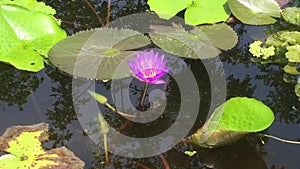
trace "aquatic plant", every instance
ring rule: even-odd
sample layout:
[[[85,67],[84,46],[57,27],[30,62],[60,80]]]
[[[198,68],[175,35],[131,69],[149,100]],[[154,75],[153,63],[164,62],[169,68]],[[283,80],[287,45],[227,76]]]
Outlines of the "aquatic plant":
[[[281,10],[276,0],[259,0],[255,1],[251,0],[228,0],[228,4],[230,9],[234,16],[242,22],[246,24],[255,25],[262,25],[271,24],[277,22],[278,18],[280,18],[281,14]]]
[[[285,82],[296,84],[295,88],[295,92],[298,97],[299,95],[299,80],[291,80],[290,76],[296,79],[299,74],[298,68],[297,68],[300,62],[300,32],[293,30],[284,30],[270,34],[266,39],[264,43],[258,40],[254,41],[253,43],[249,45],[249,51],[254,57],[250,59],[255,62],[265,63],[269,63],[284,64],[283,70],[286,74],[282,77]],[[294,7],[289,7],[284,9],[281,14],[283,19],[288,23],[293,25],[300,26],[300,22],[299,18],[300,14],[300,8]]]
[[[130,70],[126,64],[138,51],[132,49],[143,47],[151,43],[150,42],[149,38],[138,32],[130,29],[104,28],[98,28],[90,30],[83,31],[68,37],[55,45],[49,52],[49,60],[61,70],[73,75],[85,78],[100,79],[100,80],[107,79],[117,79],[131,76]],[[119,73],[114,72],[118,69]]]
[[[212,148],[226,145],[231,144],[243,137],[247,134],[253,132],[258,132],[266,129],[273,123],[274,119],[274,115],[271,109],[263,103],[253,98],[241,97],[236,97],[230,99],[223,104],[216,108],[207,121],[203,126],[190,137],[193,142],[201,146],[206,147]]]
[[[192,25],[198,25],[208,23],[214,23],[222,21],[226,21],[229,17],[231,13],[237,18],[244,23],[254,25],[261,25],[275,23],[280,16],[281,8],[280,10],[279,3],[275,0],[262,0],[258,1],[248,0],[214,0],[216,1],[204,0],[199,1],[193,0],[176,0],[178,1],[167,0],[163,1],[159,0],[148,0],[148,4],[151,10],[157,13],[161,18],[165,19],[169,19],[174,16],[179,12],[186,9],[184,16],[186,23]]]
[[[180,57],[196,59],[206,59],[213,58],[217,56],[221,53],[221,50],[228,50],[234,47],[238,43],[238,38],[235,32],[227,25],[223,23],[219,24],[210,25],[206,26],[196,27],[188,31],[186,30],[180,25],[173,24],[172,26],[156,25],[150,25],[151,30],[150,35],[152,41],[158,46],[169,53],[180,56]]]
[[[185,14],[185,19],[187,23],[193,25],[197,25],[205,23],[212,23],[221,21],[225,21],[230,15],[230,10],[228,9],[227,0],[213,0],[215,1],[207,0],[196,1],[194,0],[175,0],[177,1],[169,0],[163,0],[165,1],[157,0],[148,0],[148,5],[150,6],[150,10],[155,11],[161,18],[165,19],[169,19],[174,16],[179,12],[185,9],[186,9]]]
[[[13,1],[6,0],[4,1],[0,1],[0,32],[2,32],[0,39],[0,61],[10,64],[19,69],[36,72],[44,68],[44,62],[47,57],[48,52],[52,46],[62,39],[66,37],[65,31],[59,27],[60,22],[54,18],[55,10],[41,2],[25,0],[23,1],[19,0]]]
[[[149,53],[145,50],[144,52],[140,52],[135,55],[134,61],[130,62],[129,60],[128,64],[131,70],[135,77],[141,81],[151,84],[163,84],[165,80],[160,79],[162,76],[166,74],[169,70],[170,69],[166,67],[166,61],[164,60],[164,56],[160,56],[158,52],[156,53],[152,50],[151,49]]]

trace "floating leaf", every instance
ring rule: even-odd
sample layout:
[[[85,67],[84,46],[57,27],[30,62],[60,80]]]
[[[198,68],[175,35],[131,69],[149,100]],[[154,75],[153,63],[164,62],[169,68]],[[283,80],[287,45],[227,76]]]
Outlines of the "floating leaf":
[[[202,128],[201,128],[192,135],[191,138],[194,143],[206,147],[216,147],[225,145],[230,144],[244,136],[248,133],[252,132],[256,132],[264,130],[269,127],[272,123],[274,119],[274,115],[271,109],[267,106],[261,102],[257,100],[252,98],[240,97],[235,97],[227,101],[216,109]]]
[[[283,19],[290,23],[295,25],[300,26],[300,8],[296,7],[288,7],[287,9],[286,7],[282,13],[282,17],[285,18]]]
[[[48,124],[44,123],[39,124],[30,126],[15,126],[7,129],[3,136],[0,137],[0,150],[9,153],[0,157],[0,168],[3,169],[29,168],[31,169],[48,168],[54,168],[59,169],[68,168],[83,169],[84,163],[65,147],[60,148],[46,151],[41,147],[41,141],[46,140],[48,137],[46,133],[48,129]]]
[[[229,17],[231,13],[229,8],[227,4],[227,0],[203,0],[199,1],[193,1],[194,3],[189,7],[187,9],[184,16],[187,23],[187,24],[196,25],[207,23],[214,23],[222,21],[226,21]],[[169,5],[169,8],[173,6]]]
[[[153,31],[150,34],[151,40],[158,46],[169,53],[177,55],[184,57],[196,59],[202,59],[215,57],[219,55],[220,51],[216,48],[214,46],[209,39],[200,29],[196,27],[192,30],[188,32],[182,28],[177,25],[170,26],[156,25],[152,25],[151,27]]]
[[[0,3],[0,5],[6,4],[15,5],[23,7],[27,9],[31,12],[41,12],[47,14],[52,15],[56,14],[56,10],[49,6],[48,6],[43,2],[38,2],[35,0],[1,0]]]
[[[109,79],[113,78],[117,79],[131,76],[130,70],[126,62],[134,57],[133,56],[139,51],[131,51],[129,50],[142,47],[150,44],[150,40],[145,36],[136,31],[127,29],[102,28],[80,32],[65,39],[54,46],[49,53],[49,60],[60,69],[70,74],[84,78]]]
[[[262,42],[258,41],[256,41],[250,45],[250,47],[249,51],[255,56],[259,58],[268,59],[269,57],[274,55],[276,57],[274,57],[268,61],[272,62],[285,63],[289,60],[289,62],[300,62],[299,57],[298,59],[299,54],[300,36],[300,32],[296,31],[281,31],[272,34],[268,37],[264,45],[261,47]]]
[[[300,32],[296,31],[281,31],[274,34],[273,34],[267,39],[266,44],[267,46],[271,46],[271,45],[277,48],[281,47],[286,48],[286,46],[290,46],[298,44],[300,44]]]
[[[285,55],[289,62],[300,62],[300,44],[298,44],[291,46],[287,46],[287,49],[288,51]]]
[[[169,19],[177,14],[177,13],[190,6],[193,4],[193,0],[148,0],[148,2],[147,2],[150,7],[150,10],[155,11],[161,18],[165,19]]]
[[[207,0],[196,1],[192,0],[163,0],[165,1],[159,0],[148,0],[148,5],[150,6],[150,10],[151,10],[157,13],[161,18],[165,19],[169,19],[174,16],[179,12],[185,9],[186,9],[185,15],[185,19],[187,23],[193,25],[197,25],[205,23],[214,23],[227,20],[227,19],[230,15],[230,11],[227,5],[227,0],[213,0],[215,1]]]
[[[275,33],[268,37],[266,41],[265,46],[274,46],[276,49],[276,55],[281,56],[281,57],[285,55],[288,49],[286,48],[289,46],[293,46],[299,44],[300,44],[300,32],[296,31],[281,31],[276,33]],[[291,57],[293,57],[292,55]]]
[[[210,40],[213,44],[214,46],[222,50],[228,50],[232,48],[236,45],[238,41],[238,37],[234,31],[231,27],[224,23],[222,23],[218,24],[209,25],[201,26],[197,27],[200,28],[203,32]]]
[[[261,57],[261,52],[262,46],[261,48],[262,42],[258,40],[256,41],[255,41],[251,44],[249,46],[249,50],[252,55],[257,57]]]
[[[262,25],[275,23],[278,20],[274,18],[279,18],[280,16],[281,11],[279,7],[277,2],[274,0],[259,0],[255,1],[251,0],[228,0],[228,3],[231,10],[235,17],[237,18],[244,23],[254,25]]]
[[[0,5],[0,30],[2,34],[0,38],[0,61],[8,63],[14,66],[19,69],[31,71],[38,71],[44,68],[44,57],[47,57],[47,54],[51,47],[60,40],[66,37],[65,31],[60,28],[55,19],[50,15],[39,12],[31,12],[23,7],[12,5]]]

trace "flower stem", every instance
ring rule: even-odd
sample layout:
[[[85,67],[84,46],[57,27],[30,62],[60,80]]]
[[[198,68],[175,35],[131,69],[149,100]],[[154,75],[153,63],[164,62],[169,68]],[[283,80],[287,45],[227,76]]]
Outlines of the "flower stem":
[[[145,98],[148,88],[149,84],[147,83],[145,83],[143,94],[139,104],[139,110],[142,111],[142,107],[144,103]]]
[[[106,165],[109,165],[110,164],[108,151],[107,140],[107,133],[103,134],[104,143],[105,157]]]

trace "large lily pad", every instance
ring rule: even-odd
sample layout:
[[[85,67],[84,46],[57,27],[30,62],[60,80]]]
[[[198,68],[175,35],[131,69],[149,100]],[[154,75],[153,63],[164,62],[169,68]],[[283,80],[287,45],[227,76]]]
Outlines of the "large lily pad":
[[[150,34],[151,40],[158,46],[164,50],[172,54],[178,55],[182,57],[197,59],[203,59],[212,58],[218,56],[221,52],[218,48],[225,50],[227,50],[235,46],[237,42],[237,37],[233,30],[222,24],[220,25],[215,25],[196,27],[189,31],[186,30],[177,25],[169,26],[157,25],[153,25],[150,27],[154,30]]]
[[[202,59],[215,57],[219,55],[220,51],[216,48],[214,46],[206,35],[199,29],[195,27],[194,29],[189,32],[185,30],[177,25],[171,26],[155,25],[150,26],[154,30],[150,34],[151,40],[158,46],[169,53],[184,57],[196,59]]]
[[[230,9],[236,18],[237,18],[244,23],[254,25],[262,25],[275,23],[278,20],[275,18],[279,18],[281,15],[281,11],[278,4],[275,0],[259,0],[255,1],[251,0],[228,0],[228,2]]]
[[[0,37],[0,61],[8,63],[19,69],[31,71],[38,71],[44,68],[44,58],[46,58],[48,52],[52,46],[60,40],[66,37],[66,34],[64,30],[60,28],[53,16],[44,13],[38,12],[31,12],[30,10],[20,6],[12,5],[0,5],[0,30],[2,33]]]
[[[43,149],[41,145],[41,141],[47,140],[48,136],[46,132],[48,129],[48,124],[44,123],[34,125],[30,126],[14,126],[7,129],[3,136],[0,137],[0,150],[9,153],[4,155],[0,156],[0,169],[8,169],[27,168],[34,169],[45,168],[43,169],[51,168],[62,169],[66,168],[83,169],[84,163],[65,147],[55,149],[47,151]]]
[[[100,28],[91,30],[80,32],[65,39],[54,46],[49,53],[49,58],[51,62],[61,70],[73,75],[85,78],[100,79],[117,79],[131,76],[130,70],[126,62],[134,57],[133,56],[139,51],[130,50],[145,46],[150,44],[150,40],[145,36],[136,31],[127,29],[105,28]]]
[[[185,19],[187,23],[193,25],[197,25],[205,23],[213,23],[221,21],[225,21],[229,16],[230,15],[230,11],[227,5],[227,0],[213,0],[215,1],[207,0],[196,1],[192,0],[163,0],[165,1],[159,0],[148,0],[148,6],[149,4],[151,10],[156,12],[161,18],[165,19],[169,19],[174,16],[179,12],[185,9],[186,9],[185,15]]]
[[[267,106],[261,102],[257,100],[252,98],[240,97],[236,97],[229,100],[217,108],[204,125],[204,126],[194,133],[191,137],[192,141],[198,145],[211,148],[230,144],[251,132],[256,132],[264,130],[270,126],[274,120],[274,115],[271,109]]]

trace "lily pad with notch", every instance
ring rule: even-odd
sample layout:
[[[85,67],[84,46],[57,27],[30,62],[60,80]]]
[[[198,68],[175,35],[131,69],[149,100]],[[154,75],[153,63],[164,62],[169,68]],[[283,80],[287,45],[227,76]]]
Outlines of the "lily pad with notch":
[[[61,70],[73,75],[85,78],[94,79],[117,79],[131,76],[130,70],[127,65],[127,61],[131,60],[138,51],[137,49],[150,44],[149,38],[136,31],[128,29],[106,28],[98,28],[77,33],[61,41],[53,47],[49,53],[49,60]]]
[[[249,0],[228,0],[228,4],[230,8],[230,9],[236,18],[237,18],[242,22],[246,24],[255,25],[262,25],[271,24],[277,22],[276,18],[280,18],[281,14],[281,10],[278,3],[274,0],[261,0],[257,1]]]

